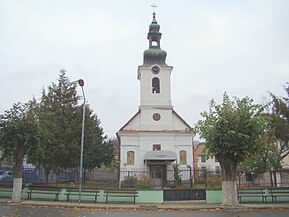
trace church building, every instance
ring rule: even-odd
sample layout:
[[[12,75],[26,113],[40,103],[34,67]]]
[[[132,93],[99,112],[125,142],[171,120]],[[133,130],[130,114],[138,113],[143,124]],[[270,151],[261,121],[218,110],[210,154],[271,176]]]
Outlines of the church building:
[[[162,34],[160,31],[160,25],[156,22],[155,13],[153,13],[153,19],[149,27],[149,31],[147,37],[149,44],[149,48],[143,52],[143,64],[138,67],[137,78],[140,83],[140,103],[138,112],[117,132],[119,147],[119,178],[120,184],[128,176],[136,176],[145,174],[150,177],[155,187],[166,187],[174,178],[172,171],[172,164],[178,164],[180,170],[187,170],[193,168],[193,140],[194,134],[190,131],[191,127],[189,125],[173,108],[171,96],[171,75],[173,67],[166,64],[166,60],[167,52],[161,49],[160,44]],[[184,180],[190,180],[190,176],[180,177]]]

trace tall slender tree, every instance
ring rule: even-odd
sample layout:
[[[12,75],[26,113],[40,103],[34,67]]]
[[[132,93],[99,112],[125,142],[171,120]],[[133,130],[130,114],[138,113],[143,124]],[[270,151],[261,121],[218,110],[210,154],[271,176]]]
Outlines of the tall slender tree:
[[[50,171],[57,172],[63,169],[77,169],[80,164],[80,149],[81,139],[82,119],[83,105],[79,103],[79,97],[76,92],[77,82],[70,82],[64,70],[62,70],[59,76],[58,83],[53,83],[49,86],[47,91],[43,90],[41,100],[38,106],[37,115],[38,113],[38,126],[40,138],[39,148],[29,152],[29,161],[35,165],[45,168],[47,182]],[[85,170],[91,170],[103,163],[109,164],[113,155],[113,151],[106,142],[106,137],[100,124],[100,121],[89,106],[89,104],[86,104],[85,109],[85,118],[83,167]]]
[[[48,180],[48,176],[51,171],[57,172],[59,168],[72,168],[76,166],[76,157],[73,153],[77,153],[76,148],[78,149],[80,140],[81,124],[79,121],[81,115],[78,103],[79,96],[77,94],[76,89],[77,85],[76,82],[70,82],[66,75],[65,70],[61,70],[58,81],[58,83],[53,83],[49,86],[47,91],[43,90],[41,100],[38,107],[38,124],[41,137],[40,138],[40,146],[42,147],[29,155],[29,161],[38,166],[44,167],[46,172],[47,182]]]

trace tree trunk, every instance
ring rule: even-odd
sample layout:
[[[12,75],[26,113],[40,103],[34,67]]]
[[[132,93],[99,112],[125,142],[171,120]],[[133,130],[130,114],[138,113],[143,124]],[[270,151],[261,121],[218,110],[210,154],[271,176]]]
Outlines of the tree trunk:
[[[237,162],[229,156],[224,156],[216,158],[220,161],[219,162],[222,170],[222,203],[223,205],[232,206],[238,206],[239,204],[238,198],[237,195]]]
[[[21,200],[22,184],[22,178],[13,178],[13,187],[12,198],[12,202],[17,203],[19,203]]]
[[[17,203],[21,201],[22,181],[23,167],[23,161],[25,154],[24,146],[21,143],[17,148],[15,164],[14,169],[13,187],[12,198],[12,202],[13,202]]]

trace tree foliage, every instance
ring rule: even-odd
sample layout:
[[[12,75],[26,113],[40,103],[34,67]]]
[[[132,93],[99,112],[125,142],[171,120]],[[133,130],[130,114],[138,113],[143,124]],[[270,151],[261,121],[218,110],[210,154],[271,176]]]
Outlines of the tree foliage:
[[[36,150],[28,156],[30,162],[37,166],[42,166],[48,171],[53,170],[55,171],[59,168],[70,168],[76,166],[75,156],[76,150],[75,150],[79,145],[81,129],[81,124],[79,116],[81,115],[78,108],[78,101],[79,97],[77,96],[76,87],[77,84],[69,81],[65,74],[65,71],[61,71],[59,78],[58,83],[52,83],[52,85],[48,87],[48,91],[43,90],[41,99],[38,105],[37,113],[38,117],[38,128],[41,136],[40,139],[40,148]]]
[[[200,120],[196,126],[196,130],[200,135],[200,137],[206,140],[206,146],[209,152],[216,157],[220,164],[222,171],[222,176],[223,182],[236,182],[237,172],[237,165],[249,157],[255,154],[264,137],[265,129],[265,121],[263,117],[259,115],[262,107],[260,105],[254,104],[252,100],[247,97],[242,99],[234,98],[232,101],[226,93],[223,95],[223,102],[219,105],[213,100],[210,102],[209,111],[201,113],[203,120]],[[222,194],[227,197],[225,202],[223,197],[223,203],[228,203],[237,204],[235,184],[232,184],[232,188],[227,192]],[[232,195],[231,199],[228,195]]]
[[[278,147],[275,143],[273,143],[265,138],[264,139],[264,140],[254,155],[246,158],[247,159],[242,162],[241,162],[239,166],[239,170],[244,171],[265,171],[275,169],[273,170],[281,169],[282,167],[280,153]]]
[[[34,102],[30,102],[25,104],[19,103],[13,105],[11,109],[4,112],[0,117],[0,147],[2,154],[2,159],[8,159],[14,161],[14,174],[13,183],[12,202],[19,202],[21,199],[22,179],[23,169],[23,160],[26,153],[33,149],[37,149],[38,140],[37,121],[36,121],[33,107],[35,106]]]
[[[206,140],[206,145],[210,153],[215,154],[217,158],[228,158],[237,163],[244,161],[245,158],[254,154],[258,148],[260,143],[261,142],[265,132],[265,120],[259,114],[262,107],[259,105],[253,104],[253,101],[247,97],[242,99],[233,98],[235,100],[230,100],[229,96],[225,93],[223,98],[223,102],[219,106],[213,99],[210,103],[209,112],[200,113],[204,119],[199,121],[196,128],[200,135],[200,137]]]
[[[268,137],[269,137],[271,142],[276,145],[277,143],[279,150],[281,160],[282,159],[289,155],[289,83],[286,84],[288,85],[284,87],[287,96],[283,97],[279,97],[275,95],[272,93],[270,93],[271,99],[269,106],[270,109],[268,113],[269,119]]]
[[[76,90],[77,86],[76,82],[70,82],[69,78],[65,75],[65,70],[62,70],[59,76],[58,83],[53,83],[49,86],[47,91],[43,90],[41,99],[37,106],[38,128],[40,136],[39,148],[30,153],[27,160],[37,166],[45,168],[47,176],[52,171],[57,172],[61,169],[76,169],[80,164],[80,152],[81,138],[82,120],[83,104],[79,104],[80,96],[78,96]],[[100,124],[100,121],[90,108],[86,103],[85,110],[84,151],[83,156],[83,167],[90,170],[104,162],[111,161],[110,152],[112,152],[106,142],[106,137]]]
[[[84,168],[90,170],[94,169],[95,167],[99,167],[103,164],[108,165],[113,159],[113,145],[111,142],[111,140],[107,140],[106,136],[104,134],[103,129],[100,125],[100,121],[97,116],[93,114],[92,110],[87,107],[86,110],[87,110],[86,114],[87,114],[85,127],[84,148]]]
[[[37,124],[33,110],[34,102],[30,102],[25,104],[21,103],[17,103],[13,105],[11,109],[4,112],[0,117],[0,145],[2,153],[2,160],[6,159],[15,162],[14,178],[22,178],[22,171],[23,159],[26,153],[31,150],[37,148],[35,146],[38,142]]]
[[[179,164],[175,163],[173,163],[172,166],[173,170],[173,174],[175,185],[176,186],[182,185],[181,184],[181,171],[179,167]]]

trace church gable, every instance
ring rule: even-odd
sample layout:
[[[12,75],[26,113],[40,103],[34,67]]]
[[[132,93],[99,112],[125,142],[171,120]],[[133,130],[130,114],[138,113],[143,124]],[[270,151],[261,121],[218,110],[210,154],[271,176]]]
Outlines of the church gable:
[[[118,131],[122,131],[133,130],[139,129],[140,123],[140,109],[124,126]]]
[[[173,128],[177,130],[190,130],[191,128],[191,127],[177,112],[173,110],[172,113],[173,113],[172,116],[172,120]]]

